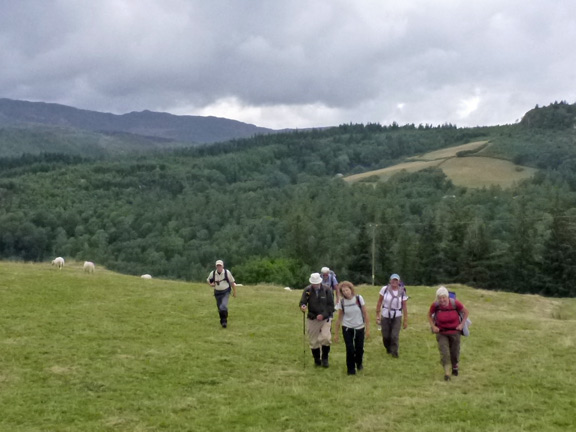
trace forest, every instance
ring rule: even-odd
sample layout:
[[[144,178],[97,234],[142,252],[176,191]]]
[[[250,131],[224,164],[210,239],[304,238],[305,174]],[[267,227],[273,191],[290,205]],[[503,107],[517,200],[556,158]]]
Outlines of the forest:
[[[534,107],[518,124],[464,129],[451,125],[344,124],[338,127],[265,135],[190,148],[96,159],[51,152],[0,159],[0,258],[7,260],[48,261],[59,255],[71,260],[89,260],[121,273],[196,281],[204,280],[216,259],[223,259],[238,281],[245,284],[270,283],[302,289],[310,273],[325,265],[335,270],[340,280],[348,279],[355,283],[385,283],[389,273],[399,273],[407,285],[462,283],[481,288],[564,297],[576,297],[576,107],[565,102],[556,102],[546,107]],[[511,188],[465,188],[454,185],[439,168],[413,173],[401,172],[387,181],[347,183],[344,176],[394,165],[408,157],[476,140],[488,140],[490,156],[539,169],[534,177]]]

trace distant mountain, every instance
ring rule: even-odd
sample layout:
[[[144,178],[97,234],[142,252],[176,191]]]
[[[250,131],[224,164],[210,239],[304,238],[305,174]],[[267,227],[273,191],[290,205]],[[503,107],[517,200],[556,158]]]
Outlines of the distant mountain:
[[[31,131],[38,135],[39,126],[49,127],[51,137],[57,134],[57,130],[66,131],[65,135],[70,135],[72,130],[89,132],[96,141],[95,134],[102,135],[116,142],[130,141],[130,146],[138,147],[137,143],[155,143],[153,148],[171,147],[170,143],[177,143],[177,146],[211,143],[275,132],[274,130],[223,118],[195,116],[181,116],[149,111],[135,112],[119,115],[79,109],[54,103],[32,102],[0,98],[0,130],[7,130],[25,140],[22,136]],[[1,150],[0,155],[5,155]]]

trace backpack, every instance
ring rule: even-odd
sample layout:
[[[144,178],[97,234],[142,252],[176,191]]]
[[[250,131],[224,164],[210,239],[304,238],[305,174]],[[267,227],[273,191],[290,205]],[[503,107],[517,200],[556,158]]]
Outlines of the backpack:
[[[324,283],[324,280],[321,284],[324,286],[328,287],[333,290],[337,289],[337,279],[335,274],[334,271],[330,270],[329,273],[329,284]]]
[[[224,275],[224,279],[228,284],[231,289],[232,286],[229,280],[228,274],[228,270],[224,268],[223,269]],[[216,269],[212,271],[212,276],[210,279],[211,282],[215,282]]]
[[[364,314],[362,311],[362,306],[360,302],[359,295],[356,295],[356,303],[360,309],[362,313],[361,312],[363,322],[365,322]],[[344,313],[344,300],[342,297],[340,304],[342,312]]]
[[[457,311],[455,302],[456,300],[456,293],[449,291],[449,300],[453,310],[456,310],[459,316],[460,323],[462,322],[463,316],[461,311]],[[461,334],[464,336],[469,336],[470,333],[469,328],[471,322],[469,318],[467,318],[463,328],[462,329]],[[440,306],[436,300],[435,303],[435,311],[432,315],[433,319],[436,325],[436,316]]]
[[[402,297],[407,296],[407,291],[404,283],[400,281],[399,286],[398,292],[398,296],[400,299],[400,306],[399,311],[403,308],[404,301]],[[387,291],[388,293],[388,286],[390,285],[386,285],[385,292],[384,290],[383,298],[385,297],[386,293]],[[382,308],[384,308],[385,304],[382,304]]]

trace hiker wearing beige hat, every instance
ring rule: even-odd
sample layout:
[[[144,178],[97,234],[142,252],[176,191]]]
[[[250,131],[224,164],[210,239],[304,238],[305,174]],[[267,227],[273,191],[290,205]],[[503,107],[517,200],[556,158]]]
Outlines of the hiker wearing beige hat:
[[[222,328],[227,328],[228,322],[228,303],[231,291],[234,298],[236,295],[236,285],[235,280],[230,271],[224,268],[224,262],[221,260],[217,260],[215,264],[217,268],[211,272],[208,277],[207,280],[210,286],[214,288],[214,296],[215,296],[221,324]]]

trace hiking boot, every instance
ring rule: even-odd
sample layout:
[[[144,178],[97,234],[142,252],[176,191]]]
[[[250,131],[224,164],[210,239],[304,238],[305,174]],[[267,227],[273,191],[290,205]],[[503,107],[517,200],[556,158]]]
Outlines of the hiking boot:
[[[316,367],[322,366],[321,365],[320,352],[320,348],[316,348],[311,350],[314,359],[314,363]]]
[[[362,371],[364,369],[362,364],[358,365],[357,364],[357,369],[358,371]]]
[[[328,345],[323,345],[321,348],[322,367],[327,368],[329,367],[329,363],[328,361],[330,349],[331,347]]]
[[[457,368],[453,368],[452,371],[452,375],[454,376],[458,376],[459,372],[459,369]]]
[[[356,371],[349,371],[348,370],[347,375],[356,375]]]
[[[393,353],[391,354],[393,358],[399,358],[399,354],[397,353]]]
[[[225,321],[224,320],[221,324],[222,328],[227,328],[227,322]]]
[[[445,381],[450,381],[451,379],[451,377],[449,375],[445,375],[444,378]]]

